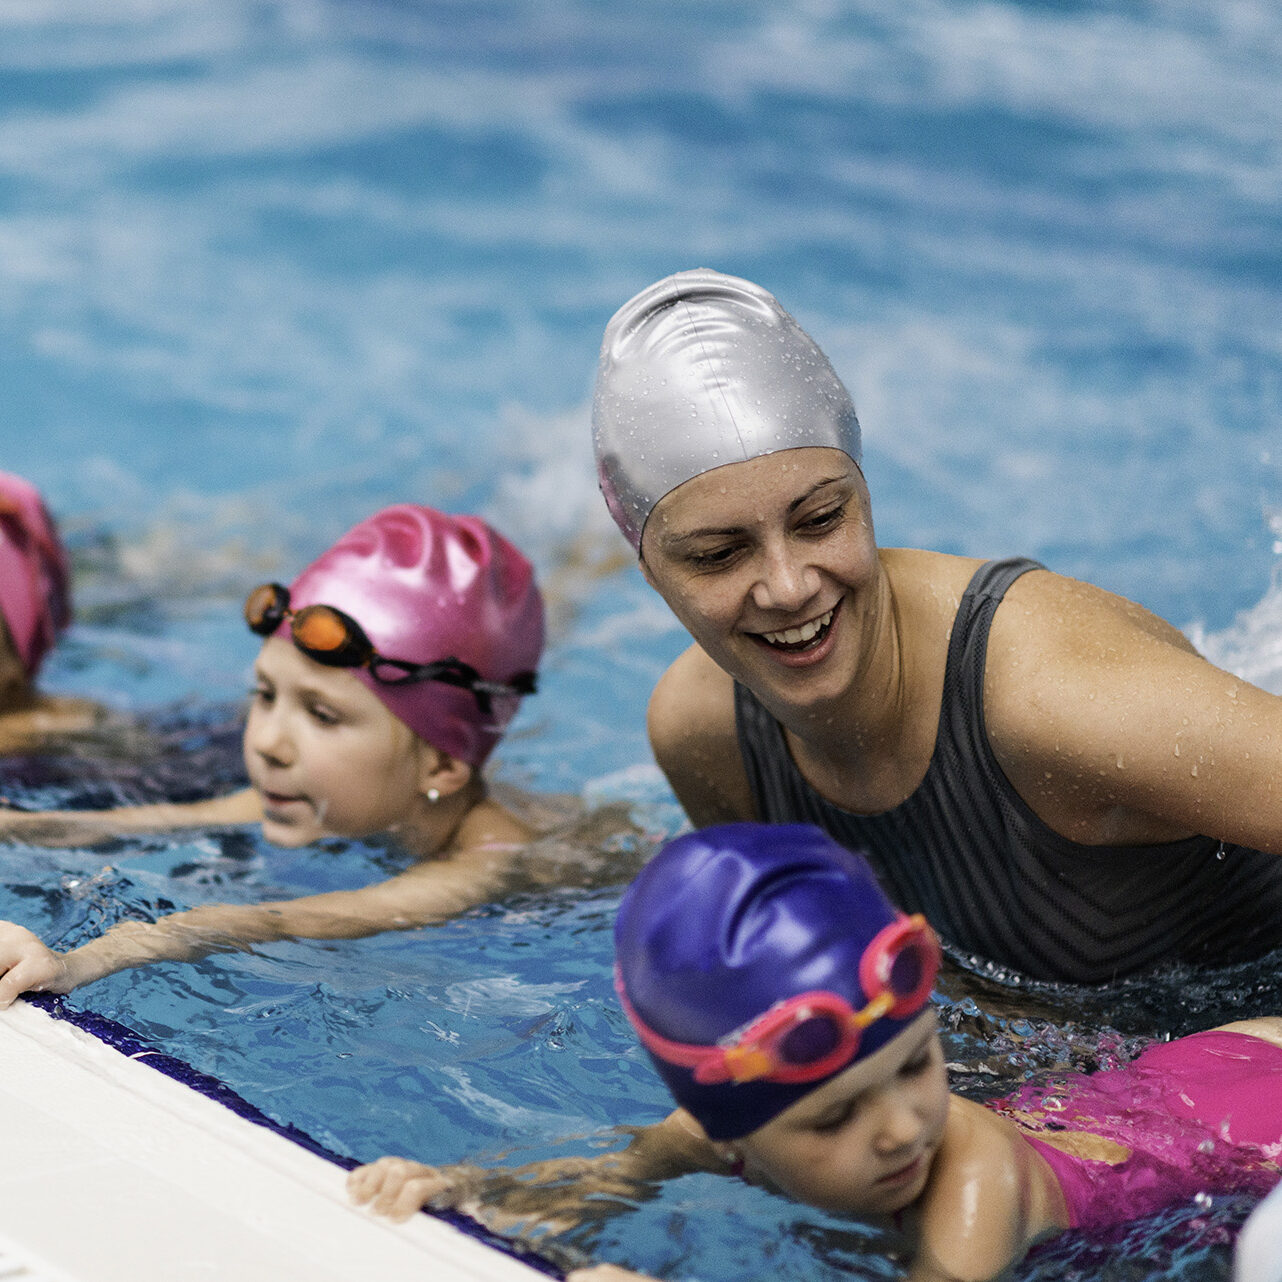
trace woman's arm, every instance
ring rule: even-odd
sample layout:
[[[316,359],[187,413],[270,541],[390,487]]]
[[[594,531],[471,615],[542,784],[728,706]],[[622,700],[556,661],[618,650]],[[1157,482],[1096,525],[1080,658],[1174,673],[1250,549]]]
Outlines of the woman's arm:
[[[1210,664],[1173,628],[1135,604],[1087,584],[1046,573],[1028,573],[1014,583],[992,624],[984,691],[986,724],[997,759],[1022,797],[1051,829],[1084,844],[1141,844],[1203,834],[1282,855],[1282,700]]]
[[[733,681],[695,645],[679,656],[656,685],[648,707],[647,727],[654,756],[687,815],[696,826],[755,819],[756,810],[738,747],[733,700]]]
[[[100,811],[0,811],[0,836],[31,844],[53,846],[86,845],[127,834],[214,825],[253,823],[262,820],[261,802],[256,791],[246,788],[227,795],[189,803],[165,803],[125,807]]]
[[[448,860],[424,862],[391,879],[359,890],[333,892],[290,900],[251,905],[205,905],[148,922],[124,921],[90,942],[63,955],[51,951],[29,930],[10,923],[0,923],[0,1010],[26,990],[64,993],[118,971],[159,961],[193,961],[214,952],[237,951],[259,943],[292,938],[357,938],[388,930],[407,929],[443,921],[493,897],[501,889],[516,852],[514,847],[476,847]]]
[[[588,1217],[617,1213],[647,1194],[652,1184],[700,1170],[724,1172],[725,1164],[690,1116],[679,1109],[657,1125],[636,1130],[629,1145],[619,1152],[584,1158],[553,1159],[518,1168],[489,1170],[469,1165],[435,1167],[391,1156],[353,1170],[347,1182],[352,1200],[394,1220],[404,1220],[425,1206],[457,1208],[495,1229],[506,1229],[535,1222],[561,1232]]]

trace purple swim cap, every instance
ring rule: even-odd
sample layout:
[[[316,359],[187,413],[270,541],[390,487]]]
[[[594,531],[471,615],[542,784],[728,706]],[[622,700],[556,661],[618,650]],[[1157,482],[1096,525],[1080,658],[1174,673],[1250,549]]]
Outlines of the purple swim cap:
[[[656,855],[624,893],[615,924],[617,979],[628,1013],[677,1103],[692,1113],[713,1141],[737,1139],[753,1132],[822,1083],[890,1041],[915,1019],[927,1002],[938,954],[934,936],[920,919],[904,919],[884,895],[866,861],[812,826],[743,823],[710,828],[677,838]],[[875,996],[861,980],[861,963],[899,928],[925,931],[927,964],[915,966],[906,986],[915,990],[901,1013],[873,1014],[847,1055],[803,1081],[708,1079],[710,1075],[672,1061],[653,1049],[656,1040],[714,1048],[728,1043],[767,1012],[803,994],[828,993],[850,1011],[863,1011]]]
[[[42,661],[71,617],[69,562],[55,526],[36,488],[18,476],[0,471],[0,608],[16,653],[29,678],[35,676]]]
[[[485,680],[503,684],[538,667],[544,636],[543,605],[529,560],[484,521],[475,516],[448,516],[426,506],[403,504],[386,508],[351,529],[295,579],[290,588],[290,605],[295,612],[309,605],[332,605],[355,619],[382,656],[420,664],[453,657],[475,668]],[[351,669],[390,711],[425,741],[456,758],[480,767],[520,705],[518,696],[494,696],[489,714],[484,716],[473,692],[433,680],[391,685],[376,681],[365,669]],[[277,634],[290,637],[287,622]]]

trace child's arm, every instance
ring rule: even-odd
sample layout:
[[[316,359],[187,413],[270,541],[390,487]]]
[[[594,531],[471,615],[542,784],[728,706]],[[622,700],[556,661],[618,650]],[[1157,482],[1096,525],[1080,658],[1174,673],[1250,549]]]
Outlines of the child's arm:
[[[192,961],[214,952],[235,951],[259,943],[292,938],[357,938],[394,929],[407,929],[443,921],[495,896],[513,862],[514,846],[476,847],[447,860],[426,861],[389,880],[359,889],[254,905],[204,905],[150,922],[127,921],[116,925],[101,936],[65,954],[55,953],[24,927],[0,922],[0,1010],[25,991],[66,992],[121,970],[158,961]]]
[[[613,1264],[602,1264],[574,1270],[566,1275],[566,1282],[657,1282],[649,1275],[643,1275]]]
[[[0,810],[0,836],[30,844],[56,846],[88,845],[121,835],[202,826],[260,822],[262,818],[261,800],[252,789],[246,788],[227,795],[189,803],[165,803],[124,807],[109,810],[31,811]]]
[[[651,1184],[700,1170],[724,1172],[727,1167],[690,1116],[679,1109],[659,1124],[635,1131],[631,1143],[622,1151],[590,1157],[554,1159],[512,1169],[489,1170],[465,1164],[438,1168],[391,1156],[352,1171],[347,1182],[352,1200],[394,1220],[403,1220],[427,1205],[457,1208],[495,1229],[510,1229],[520,1224],[539,1223],[561,1232],[588,1217],[615,1213],[648,1193]]]

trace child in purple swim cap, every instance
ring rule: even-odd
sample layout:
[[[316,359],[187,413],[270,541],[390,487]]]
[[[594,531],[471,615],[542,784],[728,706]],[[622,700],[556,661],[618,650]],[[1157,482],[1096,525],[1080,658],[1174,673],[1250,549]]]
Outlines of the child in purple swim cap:
[[[98,824],[105,833],[257,821],[269,842],[296,847],[326,836],[358,838],[387,834],[415,861],[406,872],[364,889],[251,906],[204,906],[150,923],[126,922],[68,954],[54,954],[25,928],[0,922],[0,1008],[30,989],[62,993],[122,969],[158,960],[191,960],[217,950],[285,937],[348,938],[423,925],[455,915],[535,876],[523,855],[532,827],[491,795],[480,770],[525,695],[534,692],[544,630],[542,601],[529,560],[481,519],[407,504],[385,508],[347,533],[287,586],[266,583],[249,594],[245,622],[263,639],[243,742],[249,789],[199,803],[6,816],[5,830],[17,834],[63,824]]]
[[[1073,1226],[1094,1226],[1136,1218],[1209,1192],[1265,1193],[1277,1180],[1282,1141],[1282,1018],[1248,1020],[1152,1047],[1121,1069],[1058,1076],[1051,1087],[1030,1085],[985,1106],[950,1094],[930,993],[939,960],[939,943],[924,918],[897,913],[862,860],[813,827],[737,824],[707,829],[674,840],[647,865],[623,897],[616,921],[616,985],[624,1010],[679,1107],[617,1154],[537,1165],[484,1181],[484,1194],[500,1213],[509,1194],[537,1219],[531,1185],[557,1180],[556,1213],[564,1224],[567,1179],[577,1179],[583,1205],[623,1204],[639,1184],[701,1170],[737,1175],[829,1212],[896,1225],[908,1240],[913,1282],[997,1279],[1038,1240]],[[355,1199],[400,1219],[430,1200],[437,1206],[476,1198],[480,1186],[475,1169],[435,1169],[391,1157],[353,1172],[348,1185]],[[600,1279],[638,1277],[612,1265],[574,1275]]]
[[[96,721],[96,710],[88,701],[40,692],[34,683],[43,661],[71,619],[70,566],[55,524],[38,491],[30,482],[10,473],[0,471],[0,752],[21,751],[50,734],[85,729]]]

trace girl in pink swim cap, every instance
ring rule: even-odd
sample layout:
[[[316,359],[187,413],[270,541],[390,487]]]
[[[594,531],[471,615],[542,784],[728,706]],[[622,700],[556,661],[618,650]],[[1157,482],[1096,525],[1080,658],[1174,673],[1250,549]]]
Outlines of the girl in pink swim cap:
[[[131,807],[109,812],[60,812],[12,817],[8,831],[90,822],[113,832],[257,821],[269,842],[296,847],[328,835],[359,839],[387,833],[415,860],[407,872],[360,890],[250,906],[209,905],[147,923],[125,922],[78,949],[59,956],[19,925],[0,923],[0,1008],[25,991],[65,992],[116,971],[155,960],[191,960],[217,950],[285,937],[348,938],[442,921],[519,883],[530,826],[490,794],[480,769],[526,694],[534,692],[544,633],[542,600],[528,559],[481,519],[403,503],[383,510],[351,529],[289,585],[264,584],[249,594],[245,621],[262,639],[242,749],[251,787],[230,795],[192,804]]]
[[[951,1094],[930,993],[940,957],[937,940],[923,917],[900,914],[880,889],[867,863],[812,826],[740,823],[679,836],[649,861],[621,900],[615,926],[615,985],[624,1011],[679,1108],[664,1121],[638,1131],[624,1151],[486,1174],[473,1167],[434,1168],[390,1157],[353,1171],[348,1186],[355,1200],[399,1219],[420,1207],[486,1203],[496,1228],[504,1218],[558,1224],[636,1202],[647,1184],[697,1171],[736,1175],[828,1212],[897,1228],[905,1240],[911,1282],[979,1282],[1004,1276],[1034,1243],[1071,1227],[1096,1227],[1138,1218],[1213,1193],[1265,1194],[1276,1182],[1282,1141],[1282,1018],[1256,1018],[1148,1047],[1131,1064],[1090,1074],[1068,1072],[983,1105]],[[639,1277],[612,1265],[571,1274],[571,1282]]]
[[[96,720],[95,708],[86,701],[37,691],[35,680],[43,660],[71,619],[69,563],[66,552],[38,490],[28,480],[0,471],[0,752],[17,751],[52,733],[85,729]]]

